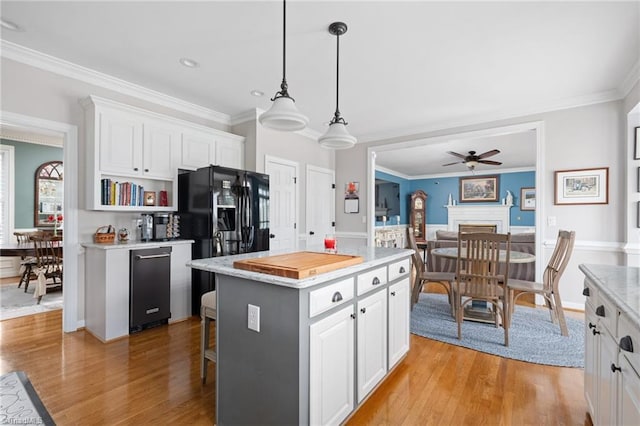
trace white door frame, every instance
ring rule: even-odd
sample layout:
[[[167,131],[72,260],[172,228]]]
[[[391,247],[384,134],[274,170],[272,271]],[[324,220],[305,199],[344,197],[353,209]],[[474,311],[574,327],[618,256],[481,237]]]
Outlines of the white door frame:
[[[296,225],[294,240],[296,250],[299,245],[299,226],[300,222],[299,217],[299,202],[300,198],[299,193],[299,163],[289,160],[269,155],[265,155],[265,174],[267,169],[267,163],[278,163],[294,167],[295,171],[296,181],[295,190],[294,197],[295,195],[294,208],[294,218]]]
[[[371,219],[375,210],[375,164],[376,152],[396,150],[412,146],[441,143],[453,139],[469,139],[534,130],[536,134],[536,208],[535,212],[536,258],[540,260],[536,262],[536,279],[540,281],[545,265],[543,253],[543,237],[545,210],[545,205],[546,171],[544,158],[545,146],[544,121],[535,121],[467,132],[455,133],[394,144],[380,145],[367,148],[367,192],[368,196],[367,209],[367,240],[370,247],[375,246],[375,222]]]
[[[65,169],[64,186],[64,210],[65,214],[63,267],[64,271],[63,311],[63,332],[74,332],[79,328],[78,315],[78,260],[80,252],[78,237],[78,132],[77,126],[71,124],[47,120],[0,110],[0,125],[20,128],[26,130],[37,133],[60,136],[63,140],[63,160]]]

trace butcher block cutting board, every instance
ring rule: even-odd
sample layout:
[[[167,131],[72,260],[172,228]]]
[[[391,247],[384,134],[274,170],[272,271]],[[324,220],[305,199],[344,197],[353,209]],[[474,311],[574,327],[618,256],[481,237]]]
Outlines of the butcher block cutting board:
[[[336,254],[303,251],[260,258],[235,261],[233,264],[234,268],[284,277],[296,279],[300,279],[328,272],[363,262],[363,258],[359,256]]]

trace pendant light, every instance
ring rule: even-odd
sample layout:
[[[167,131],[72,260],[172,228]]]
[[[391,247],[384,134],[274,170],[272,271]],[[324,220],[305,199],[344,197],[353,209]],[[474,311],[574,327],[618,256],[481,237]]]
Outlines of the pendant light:
[[[318,140],[321,146],[334,149],[345,149],[353,147],[358,140],[349,134],[346,128],[347,122],[341,117],[338,105],[339,97],[339,37],[347,32],[347,25],[342,22],[334,22],[329,27],[329,33],[336,36],[337,42],[337,55],[336,78],[336,109],[333,117],[329,125],[328,131],[322,136]]]
[[[280,87],[281,88],[271,100],[273,103],[269,110],[260,115],[259,120],[263,126],[277,130],[286,131],[294,131],[304,129],[308,123],[308,118],[299,112],[295,104],[295,100],[289,96],[286,78],[286,1],[283,1],[283,78]]]

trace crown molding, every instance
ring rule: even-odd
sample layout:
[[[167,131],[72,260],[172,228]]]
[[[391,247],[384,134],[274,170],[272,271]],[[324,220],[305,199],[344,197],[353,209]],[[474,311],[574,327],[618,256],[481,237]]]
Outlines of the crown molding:
[[[640,81],[640,58],[634,65],[628,74],[619,86],[618,89],[622,98],[626,97],[637,83]]]
[[[162,93],[70,62],[5,40],[0,40],[0,56],[50,72],[140,99],[197,117],[206,119],[226,125],[230,125],[230,116]]]
[[[390,174],[394,176],[408,180],[416,180],[440,178],[455,177],[466,177],[469,172],[470,171],[463,171],[443,173],[423,175],[407,175],[407,174],[398,172],[394,170],[378,166],[377,165],[375,171],[379,171]],[[480,172],[476,170],[475,173],[468,175],[470,177],[474,176],[477,177],[481,177],[487,175],[503,174],[536,171],[536,167],[522,167],[518,168],[510,168],[491,170],[484,170]]]
[[[595,104],[619,100],[623,97],[620,89],[613,89],[607,91],[560,100],[551,103],[543,104],[529,108],[525,107],[493,112],[472,116],[468,116],[451,120],[446,120],[428,125],[407,129],[401,134],[396,130],[391,130],[374,134],[359,136],[358,139],[359,143],[363,143],[378,142],[393,139],[404,138],[436,131],[451,130],[456,128],[510,119],[526,117],[528,116]]]

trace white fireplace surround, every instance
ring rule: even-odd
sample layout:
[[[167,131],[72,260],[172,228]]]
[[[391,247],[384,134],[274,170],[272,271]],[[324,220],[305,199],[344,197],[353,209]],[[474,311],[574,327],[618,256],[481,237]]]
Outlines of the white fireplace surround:
[[[493,224],[497,225],[497,233],[506,233],[510,231],[510,211],[511,205],[448,205],[448,220],[447,231],[457,231],[460,224]]]

